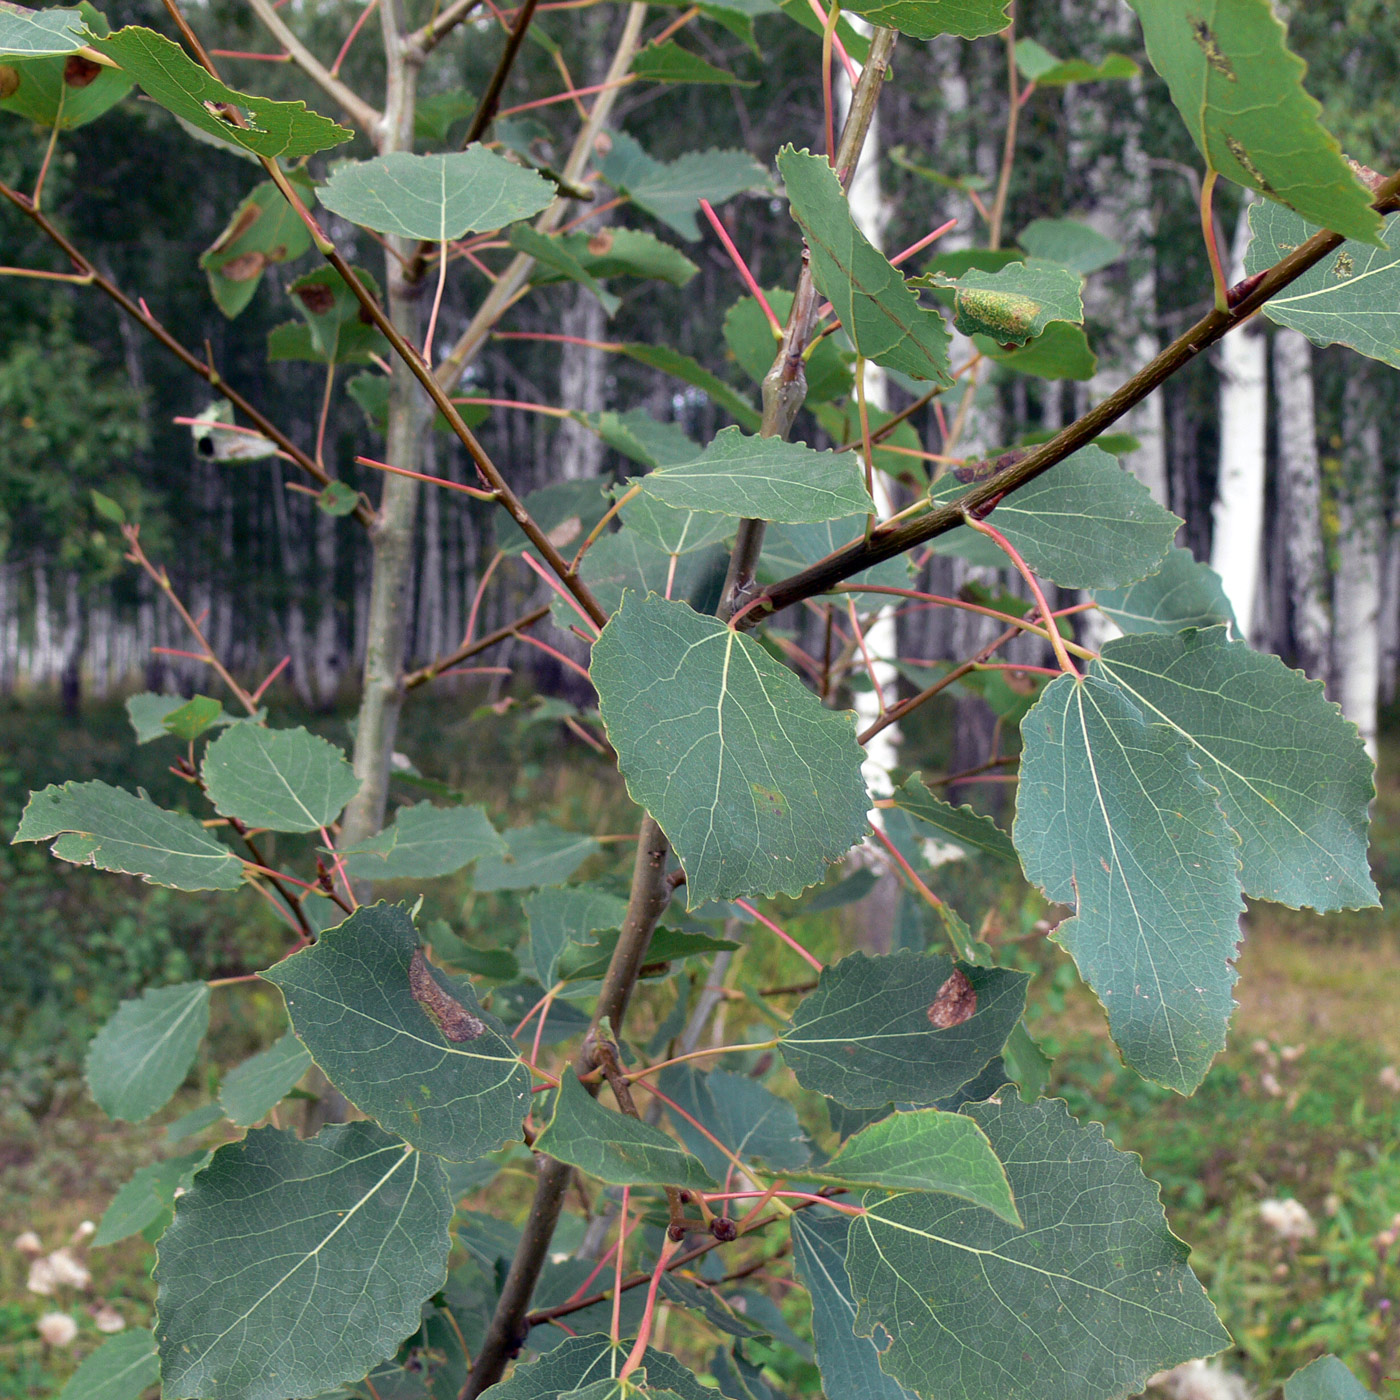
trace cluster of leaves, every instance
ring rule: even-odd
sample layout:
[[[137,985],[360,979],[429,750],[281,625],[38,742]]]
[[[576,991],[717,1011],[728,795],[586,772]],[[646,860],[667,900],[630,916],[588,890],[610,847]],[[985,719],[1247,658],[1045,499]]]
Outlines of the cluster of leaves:
[[[712,1368],[725,1395],[766,1393],[743,1342],[781,1329],[719,1278],[682,1268],[747,1230],[784,1225],[811,1307],[816,1360],[831,1395],[1106,1398],[1138,1390],[1152,1373],[1229,1342],[1137,1160],[1047,1097],[1023,1016],[1027,984],[940,903],[951,953],[851,954],[828,968],[777,1027],[781,1070],[826,1104],[835,1152],[768,1082],[659,1055],[680,1027],[641,1047],[587,1004],[625,960],[638,915],[608,884],[569,882],[599,843],[541,822],[500,832],[481,807],[404,806],[379,836],[337,848],[333,830],[361,782],[334,744],[200,698],[145,696],[131,702],[137,739],[178,743],[200,817],[99,780],[35,792],[15,833],[62,858],[189,891],[233,891],[255,881],[298,928],[296,946],[261,976],[282,991],[290,1027],[272,1046],[230,1072],[200,1121],[251,1128],[238,1142],[148,1168],[112,1203],[99,1238],[159,1237],[157,1325],[107,1343],[75,1377],[73,1396],[132,1397],[158,1376],[166,1398],[456,1394],[481,1348],[511,1258],[531,1244],[503,1220],[454,1212],[454,1200],[491,1182],[519,1143],[621,1194],[620,1228],[635,1207],[653,1268],[594,1298],[587,1260],[549,1261],[535,1300],[577,1334],[515,1370],[494,1395],[588,1400],[709,1395],[687,1368],[646,1342],[659,1291],[729,1335]],[[1365,853],[1371,770],[1355,729],[1301,676],[1234,639],[1217,579],[1171,543],[1180,522],[1092,443],[931,543],[1089,595],[1126,633],[1077,668],[1053,619],[993,611],[1054,645],[1060,672],[1017,712],[1024,746],[1012,833],[910,781],[894,795],[887,838],[912,870],[924,836],[1007,861],[1074,914],[1055,931],[1102,1002],[1125,1062],[1150,1081],[1189,1094],[1225,1042],[1243,895],[1329,911],[1375,901]],[[588,422],[644,470],[615,501],[619,521],[568,575],[601,609],[589,672],[627,790],[665,833],[686,908],[666,907],[634,961],[664,964],[726,952],[753,899],[803,895],[867,833],[869,800],[852,719],[816,694],[757,636],[714,614],[726,543],[767,522],[759,573],[782,577],[868,536],[875,505],[860,454],[783,441],[746,398],[666,346],[621,349],[710,393],[738,422],[702,445],[633,413]],[[608,304],[608,276],[690,277],[689,259],[636,230],[601,245],[524,226],[555,200],[556,182],[487,147],[343,163],[315,191],[281,167],[344,144],[351,132],[303,106],[234,92],[154,30],[108,27],[89,9],[33,12],[0,2],[0,104],[56,127],[92,119],[134,85],[194,130],[262,159],[274,180],[251,191],[203,263],[224,312],[241,311],[265,269],[305,252],[306,225],[273,196],[307,199],[370,231],[447,248],[468,233],[503,233],[545,280],[573,279]],[[1266,266],[1320,225],[1350,240],[1269,310],[1309,334],[1392,359],[1395,339],[1372,303],[1394,275],[1381,215],[1321,125],[1267,0],[1233,0],[1203,18],[1183,0],[1140,5],[1150,59],[1168,83],[1209,168],[1264,195],[1253,257]],[[1087,378],[1081,286],[1106,241],[1067,220],[1026,228],[1019,253],[907,277],[861,234],[827,158],[785,146],[776,165],[832,324],[810,359],[809,395],[833,425],[867,362],[939,392],[954,383],[948,323],[1013,372]],[[212,986],[191,980],[125,1001],[91,1045],[87,1084],[109,1115],[143,1122],[183,1083],[208,1024]],[[291,283],[299,318],[272,333],[272,358],[367,365],[387,349],[370,274],[325,268]],[[768,173],[740,153],[697,154],[663,165],[618,133],[597,173],[652,219],[693,240],[695,201],[762,185]],[[469,868],[476,891],[521,893],[532,965],[417,922],[417,904],[357,902],[357,883],[428,880]],[[876,0],[853,11],[917,39],[1002,31],[1006,7],[986,0]],[[365,1117],[304,1138],[264,1121],[313,1064]],[[606,505],[592,488],[562,483],[525,500],[532,529],[601,527]],[[1022,43],[1013,58],[1033,83],[1130,76],[1124,61],[1084,68]],[[741,302],[723,326],[738,363],[761,379],[773,354],[765,325]],[[670,41],[644,49],[632,71],[654,80],[724,81]],[[264,864],[263,833],[319,839],[314,877],[301,882]],[[1288,1400],[1357,1394],[1349,1372],[1324,1359],[1288,1382]],[[958,509],[977,470],[935,479],[917,510]],[[355,397],[376,421],[389,393],[383,376],[365,375]],[[650,1088],[674,1132],[635,1113],[628,1082]],[[540,1048],[578,1039],[575,1064],[541,1065]],[[900,563],[844,587],[898,587]],[[681,1239],[709,1234],[706,1245],[677,1260]],[[470,1261],[449,1269],[455,1235]]]

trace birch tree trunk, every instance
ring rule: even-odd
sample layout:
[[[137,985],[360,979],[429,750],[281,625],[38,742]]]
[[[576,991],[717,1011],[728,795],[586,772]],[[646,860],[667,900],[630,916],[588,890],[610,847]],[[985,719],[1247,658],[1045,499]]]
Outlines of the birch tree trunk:
[[[1369,754],[1376,756],[1382,551],[1384,529],[1380,424],[1376,421],[1373,393],[1364,371],[1354,371],[1346,386],[1344,405],[1342,480],[1338,495],[1338,534],[1336,571],[1333,584],[1332,696],[1359,729]]]
[[[888,701],[894,700],[898,673],[888,659],[898,654],[895,608],[887,605],[871,615],[865,628],[865,644],[874,661],[871,670],[872,689],[857,691],[853,700],[860,732],[878,719]],[[883,249],[888,212],[881,193],[879,174],[880,145],[879,114],[872,118],[860,160],[848,186],[848,204],[855,224],[876,249]],[[900,738],[897,724],[886,727],[866,745],[862,771],[872,797],[889,796],[893,789],[890,773],[897,761]],[[865,363],[863,386],[868,409],[886,410],[888,406],[888,379],[883,369],[872,363]],[[883,518],[892,513],[892,501],[888,487],[880,471],[870,472],[876,514]],[[837,94],[838,128],[845,122],[851,99],[851,82],[843,67],[839,71]],[[853,20],[863,33],[870,29],[864,21]],[[879,822],[878,809],[872,809],[871,821]]]
[[[1252,640],[1260,633],[1259,596],[1264,535],[1267,405],[1267,344],[1261,317],[1254,317],[1221,342],[1218,350],[1220,425],[1219,472],[1214,506],[1211,564],[1220,576],[1243,637]],[[1233,242],[1228,279],[1232,285],[1244,277],[1244,254],[1249,243],[1248,200],[1240,213]]]
[[[1278,488],[1293,637],[1298,663],[1309,676],[1322,679],[1326,674],[1330,625],[1327,608],[1327,576],[1321,524],[1321,498],[1311,344],[1301,332],[1277,327],[1273,337],[1273,364],[1279,471]]]

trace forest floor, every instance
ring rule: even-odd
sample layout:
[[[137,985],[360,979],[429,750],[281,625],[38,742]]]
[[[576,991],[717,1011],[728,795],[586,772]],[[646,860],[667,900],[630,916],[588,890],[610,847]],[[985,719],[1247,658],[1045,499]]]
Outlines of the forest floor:
[[[1327,1349],[1340,1354],[1383,1396],[1399,1400],[1400,1330],[1390,1322],[1400,1305],[1400,1266],[1376,1241],[1400,1207],[1400,1009],[1400,735],[1383,750],[1372,862],[1388,908],[1326,918],[1256,904],[1250,911],[1229,1048],[1197,1096],[1187,1101],[1146,1084],[1122,1068],[1106,1039],[1102,1014],[1093,998],[1074,985],[1068,960],[1040,939],[1018,945],[1038,971],[1034,1031],[1056,1055],[1052,1084],[1078,1114],[1102,1121],[1116,1144],[1142,1152],[1148,1172],[1159,1179],[1174,1229],[1195,1247],[1194,1262],[1239,1345],[1227,1361],[1266,1396],[1293,1368]],[[87,1256],[94,1276],[91,1293],[43,1299],[25,1290],[27,1263],[8,1244],[21,1230],[35,1230],[49,1249],[64,1241],[83,1219],[100,1220],[117,1187],[139,1166],[189,1148],[144,1125],[111,1124],[86,1099],[72,1051],[46,1078],[31,1025],[23,1054],[0,1064],[0,1400],[53,1396],[75,1360],[100,1340],[88,1310],[101,1299],[114,1303],[131,1326],[150,1323],[152,1250],[139,1236]],[[120,763],[115,738],[63,744],[56,732],[27,751],[44,757],[0,763],[0,826],[12,831],[22,788],[60,776],[109,777]],[[43,932],[29,911],[48,907],[112,877],[76,873],[57,880],[36,864],[0,890],[0,958]],[[589,813],[599,774],[565,782],[541,763],[538,743],[502,788],[500,773],[475,775],[510,795],[514,821],[548,790],[562,824]],[[86,912],[107,931],[127,918],[134,937],[154,940],[148,959],[176,956],[190,934],[161,904],[159,934],[151,932],[150,891],[140,886],[140,904]],[[1316,1233],[1290,1245],[1271,1234],[1257,1208],[1276,1196],[1294,1196],[1307,1207]],[[47,1354],[34,1338],[38,1315],[57,1306],[69,1308],[82,1324],[77,1348]],[[239,1059],[253,1030],[215,1015],[210,1063]],[[208,1098],[211,1080],[200,1090],[188,1086],[159,1117],[161,1125]],[[1023,892],[1005,897],[1023,924],[1043,909]],[[77,994],[62,1015],[84,1036],[92,1030]],[[21,1025],[23,1008],[0,1006],[0,1036]],[[0,752],[16,753],[6,742],[19,716],[0,714]],[[443,778],[460,785],[473,760],[464,755]],[[63,775],[34,772],[57,754],[68,766]],[[840,935],[834,926],[815,949],[834,952]],[[109,716],[96,732],[117,734],[121,725]]]

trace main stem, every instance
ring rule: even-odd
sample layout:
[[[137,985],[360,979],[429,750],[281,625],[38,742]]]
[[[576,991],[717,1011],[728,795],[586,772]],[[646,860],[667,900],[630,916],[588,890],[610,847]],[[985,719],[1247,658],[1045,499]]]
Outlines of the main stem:
[[[481,1348],[459,1399],[471,1400],[500,1379],[506,1364],[528,1337],[527,1311],[560,1214],[573,1167],[541,1154],[539,1160],[535,1196],[519,1244]],[[583,1076],[594,1068],[595,1031],[606,1017],[616,1033],[622,1021],[656,924],[670,897],[666,868],[670,846],[655,819],[646,816],[640,832],[627,913],[597,1001],[592,1026],[574,1059],[574,1072]]]
[[[805,251],[790,313],[775,360],[762,383],[763,413],[760,436],[786,438],[806,397],[805,352],[818,296],[811,275],[809,255]],[[867,59],[852,98],[834,162],[843,185],[850,182],[868,134],[898,35],[894,28],[876,29]],[[727,623],[752,597],[755,573],[767,524],[758,518],[740,521],[717,616]]]
[[[420,483],[411,477],[385,475],[379,507],[370,530],[373,556],[361,700],[352,761],[361,785],[342,818],[342,844],[356,844],[380,830],[386,810],[393,747],[405,693],[403,675],[409,620],[408,594],[415,563],[415,539]],[[412,148],[417,66],[409,59],[402,0],[382,0],[379,9],[386,62],[385,108],[377,146],[379,155]],[[389,462],[416,462],[427,415],[419,384],[402,363],[390,377],[386,453]],[[410,346],[418,343],[421,314],[419,290],[405,278],[403,260],[413,254],[415,243],[392,237],[386,261],[387,311],[390,322]]]
[[[550,1157],[540,1156],[533,1204],[485,1338],[459,1399],[473,1400],[501,1377],[507,1363],[529,1336],[528,1308],[562,1208],[572,1168]],[[574,1071],[582,1076],[595,1068],[595,1031],[606,1017],[617,1036],[652,935],[670,895],[666,869],[670,845],[654,818],[647,814],[642,823],[626,916],[599,996],[591,1028],[574,1060]],[[764,434],[786,436],[806,394],[802,355],[817,297],[805,256],[791,313],[777,358],[764,383]],[[868,60],[854,96],[838,152],[838,170],[849,176],[857,161],[871,122],[897,36],[895,30],[877,30]],[[719,616],[731,617],[744,588],[751,583],[763,533],[763,521],[746,521],[741,525]],[[633,5],[628,19],[639,24],[643,6]]]

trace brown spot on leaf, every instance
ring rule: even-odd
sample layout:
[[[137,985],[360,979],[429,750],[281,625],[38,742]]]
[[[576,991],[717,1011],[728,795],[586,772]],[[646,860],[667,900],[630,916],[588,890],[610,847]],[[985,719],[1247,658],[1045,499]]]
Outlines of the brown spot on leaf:
[[[1227,135],[1224,141],[1231,155],[1249,175],[1261,192],[1276,198],[1276,192],[1243,145],[1237,138]]]
[[[293,293],[312,315],[326,315],[334,308],[335,296],[331,288],[321,283],[311,283],[294,289]]]
[[[1331,270],[1333,276],[1339,280],[1348,280],[1354,273],[1354,262],[1350,255],[1340,250]]]
[[[546,533],[546,539],[557,549],[562,549],[578,538],[582,530],[581,519],[577,515],[568,517]]]
[[[209,249],[210,254],[218,254],[230,247],[248,231],[264,212],[260,206],[250,203],[241,210],[235,220],[229,227]]]
[[[474,1040],[482,1034],[485,1028],[484,1023],[468,1012],[464,1006],[439,985],[421,948],[415,947],[409,965],[409,984],[412,995],[448,1041],[459,1043]]]
[[[977,1007],[977,994],[965,974],[959,969],[955,969],[942,985],[928,1011],[928,1018],[934,1029],[941,1030],[957,1026],[967,1021],[975,1014]]]
[[[605,229],[597,232],[590,237],[587,243],[588,252],[594,256],[604,256],[611,252],[614,241],[613,230]]]
[[[78,54],[71,54],[65,61],[63,72],[63,80],[66,86],[76,89],[82,89],[91,84],[101,74],[102,66]]]
[[[21,79],[19,71],[12,67],[0,65],[0,100],[6,99],[13,95],[19,88],[21,84]]]
[[[1197,19],[1192,21],[1193,36],[1205,55],[1206,61],[1211,68],[1233,83],[1238,80],[1231,64],[1221,49],[1213,31],[1204,20]]]
[[[231,259],[218,270],[220,275],[227,280],[235,282],[252,281],[259,277],[267,264],[267,257],[261,252],[254,251],[245,253]]]

